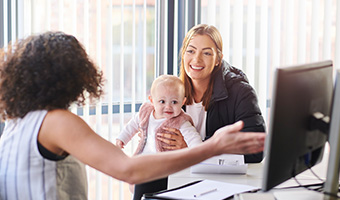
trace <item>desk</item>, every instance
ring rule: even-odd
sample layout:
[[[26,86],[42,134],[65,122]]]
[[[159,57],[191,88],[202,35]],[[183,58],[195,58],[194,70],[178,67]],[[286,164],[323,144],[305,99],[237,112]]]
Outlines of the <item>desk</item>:
[[[198,180],[207,179],[226,182],[232,183],[249,185],[257,187],[261,187],[262,175],[262,169],[263,163],[258,163],[260,164],[249,164],[248,167],[247,174],[243,175],[237,174],[198,174],[190,173],[190,168],[181,171],[176,173],[169,176],[168,183],[168,189],[171,189],[187,183],[192,182]]]
[[[207,179],[226,182],[230,183],[241,184],[249,185],[257,187],[261,187],[262,183],[263,163],[257,164],[248,164],[248,169],[246,175],[230,174],[196,174],[190,173],[190,168],[181,171],[176,173],[169,176],[168,183],[168,190],[197,180]],[[309,200],[316,199],[318,200],[323,199],[323,195],[319,193],[307,190],[303,188],[291,189],[280,190],[280,188],[291,186],[296,186],[297,184],[294,179],[289,179],[289,180],[281,184],[270,191],[269,192],[274,194],[278,199],[278,200],[290,198],[291,200],[298,199],[304,199]],[[313,167],[312,169],[320,178],[325,179],[326,175],[328,160],[328,153],[324,155],[322,162]],[[301,184],[305,184],[320,183],[320,182],[313,174],[309,169],[297,176],[297,178]],[[299,198],[296,197],[299,196]]]

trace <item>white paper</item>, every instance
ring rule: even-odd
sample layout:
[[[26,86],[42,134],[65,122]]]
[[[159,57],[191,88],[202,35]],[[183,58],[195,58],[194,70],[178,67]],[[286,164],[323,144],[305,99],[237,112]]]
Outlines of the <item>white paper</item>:
[[[193,166],[190,169],[191,173],[220,173],[239,174],[245,174],[247,171],[247,164],[244,164],[244,159],[243,155],[224,154],[222,155],[213,157]]]
[[[203,180],[203,181],[180,189],[167,192],[155,195],[158,197],[163,197],[176,199],[191,200],[213,200],[211,199],[217,200],[224,199],[232,196],[235,194],[259,189],[259,188],[247,185],[238,184],[234,184],[217,181],[207,180]]]

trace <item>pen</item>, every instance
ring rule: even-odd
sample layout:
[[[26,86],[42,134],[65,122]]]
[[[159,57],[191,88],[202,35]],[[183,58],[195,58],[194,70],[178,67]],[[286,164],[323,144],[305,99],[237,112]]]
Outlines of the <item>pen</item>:
[[[195,194],[194,197],[199,197],[206,194],[216,191],[217,191],[217,188],[215,188],[210,190],[197,194]]]

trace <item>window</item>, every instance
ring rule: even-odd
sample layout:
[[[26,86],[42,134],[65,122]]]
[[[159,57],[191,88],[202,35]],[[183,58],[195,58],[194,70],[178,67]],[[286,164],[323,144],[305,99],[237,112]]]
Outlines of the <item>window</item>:
[[[5,0],[0,2],[2,10],[6,11],[1,17],[0,25],[5,28],[1,32],[1,46],[16,38],[22,38],[32,34],[36,34],[47,31],[61,31],[75,36],[85,47],[89,55],[102,70],[106,79],[104,96],[95,104],[89,104],[80,108],[73,106],[72,111],[82,116],[89,125],[100,135],[111,142],[117,136],[121,129],[138,109],[142,102],[147,99],[148,91],[154,78],[155,40],[155,0],[107,1],[85,0],[34,0],[16,1]],[[89,191],[89,199],[128,199],[131,195],[128,189],[128,184],[113,179],[88,167]],[[126,154],[133,154],[134,141],[125,148]],[[17,13],[14,8],[18,9]]]
[[[339,55],[340,47],[340,30],[339,32],[340,15],[337,6],[340,6],[339,1],[324,0],[320,1],[308,0],[301,0],[297,1],[289,0],[258,0],[254,1],[232,0],[201,0],[201,22],[214,25],[220,30],[223,38],[223,43],[224,59],[234,66],[243,70],[247,75],[251,84],[257,92],[259,99],[259,103],[263,114],[268,121],[268,116],[270,104],[271,90],[271,85],[275,68],[279,67],[318,61],[330,59],[333,60],[334,68],[340,69],[340,59]]]

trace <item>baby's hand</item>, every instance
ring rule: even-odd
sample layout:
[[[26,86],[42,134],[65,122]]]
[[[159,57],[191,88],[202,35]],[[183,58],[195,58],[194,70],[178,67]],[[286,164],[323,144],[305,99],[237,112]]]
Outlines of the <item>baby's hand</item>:
[[[116,140],[116,146],[122,149],[124,148],[124,144],[121,140],[117,139]]]

